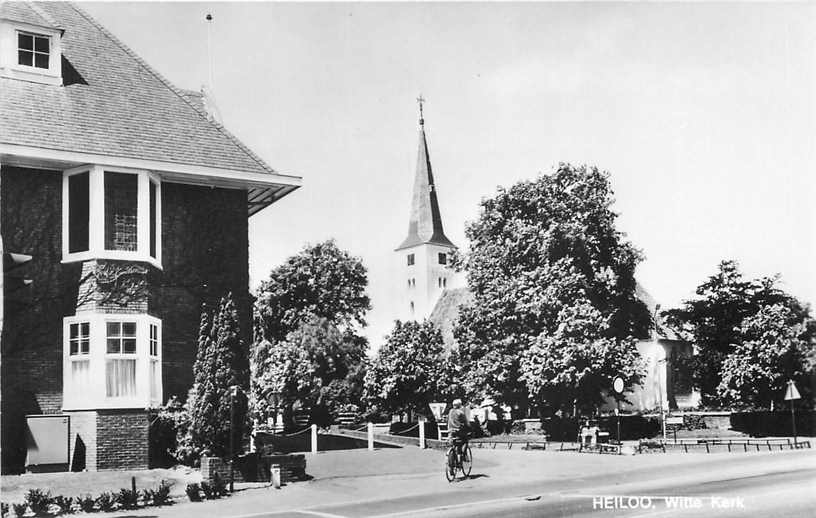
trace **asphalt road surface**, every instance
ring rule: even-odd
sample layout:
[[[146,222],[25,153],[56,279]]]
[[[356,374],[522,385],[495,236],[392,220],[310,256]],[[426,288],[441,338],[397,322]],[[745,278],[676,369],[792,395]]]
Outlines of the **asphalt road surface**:
[[[241,518],[319,517],[328,518],[374,517],[385,518],[431,516],[448,518],[459,517],[570,517],[574,516],[637,517],[723,517],[768,516],[774,518],[815,516],[816,502],[816,451],[761,455],[723,455],[716,458],[700,455],[699,461],[666,468],[659,465],[618,474],[606,473],[583,477],[568,477],[558,480],[517,480],[505,485],[486,474],[473,472],[476,477],[448,484],[440,480],[432,492],[393,498],[382,498],[362,502],[312,506],[276,512],[258,512],[243,514]]]

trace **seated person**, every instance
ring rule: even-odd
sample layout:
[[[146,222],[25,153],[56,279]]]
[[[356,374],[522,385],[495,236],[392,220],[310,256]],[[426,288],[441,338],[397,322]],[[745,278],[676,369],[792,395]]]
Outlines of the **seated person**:
[[[452,404],[453,408],[450,412],[448,418],[448,426],[449,436],[458,449],[460,454],[462,450],[462,445],[468,440],[468,426],[467,417],[462,407],[462,403],[461,399],[455,399]]]

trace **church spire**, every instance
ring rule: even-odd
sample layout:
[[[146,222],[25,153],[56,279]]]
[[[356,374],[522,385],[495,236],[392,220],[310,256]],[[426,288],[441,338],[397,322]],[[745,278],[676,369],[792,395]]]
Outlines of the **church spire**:
[[[451,241],[445,236],[442,223],[425,133],[423,106],[426,100],[420,95],[417,99],[420,112],[419,147],[409,223],[408,236],[397,249],[398,250],[426,243],[455,247]]]

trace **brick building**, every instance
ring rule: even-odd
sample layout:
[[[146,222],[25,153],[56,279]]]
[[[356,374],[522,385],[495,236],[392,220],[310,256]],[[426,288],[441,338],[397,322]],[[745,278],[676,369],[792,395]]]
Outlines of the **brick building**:
[[[27,263],[4,276],[2,304],[1,422],[3,472],[21,472],[31,451],[47,447],[31,424],[38,415],[68,416],[65,437],[71,469],[147,468],[148,464],[148,408],[158,406],[171,395],[185,396],[191,384],[201,306],[231,292],[238,306],[243,333],[250,333],[251,303],[248,291],[248,218],[300,186],[300,178],[278,174],[206,113],[203,95],[177,89],[78,7],[67,3],[3,2],[0,6],[0,230],[4,259],[32,257]],[[33,283],[14,278],[18,273]]]

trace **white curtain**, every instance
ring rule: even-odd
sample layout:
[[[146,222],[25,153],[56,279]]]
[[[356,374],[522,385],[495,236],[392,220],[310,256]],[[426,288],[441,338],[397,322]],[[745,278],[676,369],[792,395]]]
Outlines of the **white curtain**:
[[[159,394],[160,366],[159,360],[150,360],[150,396],[151,400],[157,400],[161,398],[161,394]]]
[[[87,360],[71,360],[71,391],[76,395],[84,394],[89,389],[90,381],[90,361],[86,359]]]
[[[106,363],[106,389],[108,397],[115,397],[136,396],[136,359],[109,359]]]

